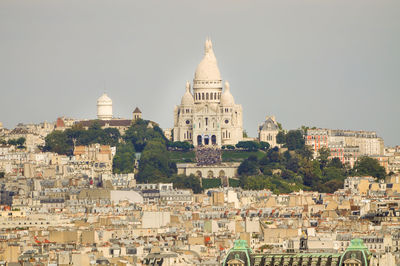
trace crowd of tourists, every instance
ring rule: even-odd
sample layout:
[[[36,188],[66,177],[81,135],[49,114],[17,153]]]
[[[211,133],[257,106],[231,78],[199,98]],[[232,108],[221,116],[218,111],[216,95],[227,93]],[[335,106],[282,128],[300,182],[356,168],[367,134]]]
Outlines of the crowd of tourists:
[[[218,164],[222,162],[221,150],[217,148],[209,147],[197,147],[196,150],[196,159],[197,165],[201,166],[202,165],[207,165]]]

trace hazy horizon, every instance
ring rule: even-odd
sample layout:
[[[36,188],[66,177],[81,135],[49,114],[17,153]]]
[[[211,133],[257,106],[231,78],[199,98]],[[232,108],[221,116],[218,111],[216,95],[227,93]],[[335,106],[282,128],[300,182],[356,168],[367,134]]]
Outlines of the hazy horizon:
[[[400,143],[399,109],[395,107],[400,95],[400,17],[398,13],[400,1],[349,0],[312,0],[254,1],[227,0],[194,2],[181,0],[157,1],[101,1],[57,1],[51,0],[25,1],[4,0],[0,4],[0,120],[5,127],[12,128],[19,123],[35,123],[54,120],[61,116],[83,119],[96,118],[96,100],[105,90],[113,101],[113,112],[115,117],[131,118],[133,111],[137,105],[143,113],[143,118],[158,122],[163,129],[173,127],[173,107],[181,102],[187,80],[192,81],[195,70],[203,55],[205,37],[211,38],[223,80],[228,80],[236,103],[242,104],[244,128],[251,136],[256,136],[258,124],[262,123],[267,115],[274,115],[285,129],[295,129],[303,125],[336,129],[375,130],[389,147]]]

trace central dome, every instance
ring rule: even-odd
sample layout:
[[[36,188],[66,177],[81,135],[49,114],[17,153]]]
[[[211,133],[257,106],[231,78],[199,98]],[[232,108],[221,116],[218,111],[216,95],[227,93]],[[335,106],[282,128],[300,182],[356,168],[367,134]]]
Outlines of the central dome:
[[[205,45],[205,54],[202,60],[199,64],[196,70],[194,78],[194,87],[220,87],[221,83],[221,77],[216,58],[212,48],[212,44],[211,40],[206,40]],[[207,86],[201,86],[205,84]]]

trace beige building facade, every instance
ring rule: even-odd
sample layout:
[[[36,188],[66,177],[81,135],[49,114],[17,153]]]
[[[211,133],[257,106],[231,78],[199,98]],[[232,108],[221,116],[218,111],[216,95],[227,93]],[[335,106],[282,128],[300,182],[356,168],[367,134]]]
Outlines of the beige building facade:
[[[224,162],[224,163],[208,165],[198,165],[195,163],[181,163],[177,164],[177,171],[178,175],[183,174],[188,176],[192,174],[198,177],[203,178],[221,178],[225,177],[229,178],[233,178],[237,176],[237,170],[240,164],[241,163],[235,162]]]
[[[269,143],[271,148],[276,147],[274,146],[279,146],[276,140],[276,137],[280,131],[279,126],[275,118],[275,116],[267,116],[265,122],[260,125],[259,126],[258,131],[259,141],[261,142],[265,142]]]

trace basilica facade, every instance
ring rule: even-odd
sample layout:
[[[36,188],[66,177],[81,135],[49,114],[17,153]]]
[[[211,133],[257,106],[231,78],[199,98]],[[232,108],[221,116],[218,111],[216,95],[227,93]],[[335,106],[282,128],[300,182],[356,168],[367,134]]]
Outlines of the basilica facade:
[[[173,141],[186,141],[191,143],[195,146],[214,146],[219,147],[223,145],[234,145],[243,139],[242,105],[236,104],[230,90],[229,83],[226,81],[223,88],[220,73],[210,40],[206,40],[204,57],[197,67],[193,81],[193,91],[191,85],[188,81],[186,85],[186,90],[181,100],[181,104],[174,107],[174,116]]]

